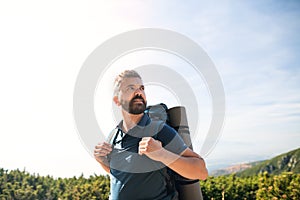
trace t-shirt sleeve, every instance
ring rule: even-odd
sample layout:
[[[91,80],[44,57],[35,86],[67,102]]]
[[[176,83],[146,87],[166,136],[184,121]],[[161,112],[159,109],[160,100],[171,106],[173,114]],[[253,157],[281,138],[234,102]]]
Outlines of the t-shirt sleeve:
[[[161,141],[164,148],[167,150],[179,155],[180,154],[189,147],[184,143],[184,141],[183,140],[175,130],[169,126],[165,124],[160,132],[158,133],[157,138],[157,139]]]

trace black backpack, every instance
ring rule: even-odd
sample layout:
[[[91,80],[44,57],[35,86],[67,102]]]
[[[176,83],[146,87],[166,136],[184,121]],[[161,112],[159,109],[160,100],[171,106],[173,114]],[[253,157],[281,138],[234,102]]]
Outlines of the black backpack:
[[[174,107],[169,109],[165,104],[161,103],[153,106],[148,106],[145,112],[153,121],[162,121],[164,122],[176,130],[186,144],[189,145],[189,148],[193,149],[188,124],[185,107],[181,106]],[[181,176],[172,170],[168,168],[162,172],[166,180],[168,193],[174,193],[176,200],[177,194],[179,200],[202,200],[203,198],[200,186],[199,180],[193,180],[185,178]]]

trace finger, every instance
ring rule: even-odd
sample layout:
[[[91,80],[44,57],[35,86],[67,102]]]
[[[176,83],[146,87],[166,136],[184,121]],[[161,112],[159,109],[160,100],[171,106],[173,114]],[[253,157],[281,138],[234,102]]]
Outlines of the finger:
[[[148,143],[144,141],[140,141],[139,143],[139,147],[144,146]]]
[[[100,156],[103,156],[103,153],[99,151],[94,151],[94,156],[98,156],[96,157]]]
[[[95,146],[105,146],[112,147],[112,145],[106,142],[100,142]]]
[[[109,143],[105,142],[101,142],[96,145],[98,146],[107,146],[111,147],[113,146]]]
[[[94,155],[97,156],[107,156],[111,151],[112,150],[107,150],[102,148],[100,149],[95,149],[94,151]]]
[[[101,149],[104,150],[108,151],[112,151],[112,147],[110,146],[104,145],[106,146],[102,146]]]
[[[146,153],[148,149],[147,150],[147,145],[142,145],[140,146],[139,147],[139,151],[143,152],[141,153]]]
[[[138,155],[143,155],[145,152],[145,150],[141,148],[140,148],[138,152],[140,154]]]
[[[112,151],[102,148],[98,149],[95,149],[94,152],[97,153],[109,153]]]
[[[142,141],[148,141],[153,138],[151,137],[144,137],[143,136]]]
[[[140,146],[139,147],[139,154],[142,155],[146,153],[147,153],[147,149],[148,149],[146,145],[142,145]]]
[[[97,157],[104,157],[108,155],[109,154],[103,153],[95,153],[94,156]]]
[[[105,142],[103,142],[103,145],[111,147],[113,146],[109,143]]]
[[[100,144],[102,145],[97,145],[96,144],[95,149],[105,149],[111,151],[112,150],[112,146],[109,144]]]
[[[149,144],[149,143],[151,139],[151,137],[149,138],[150,137],[144,138],[146,137],[142,138],[142,139],[139,144],[140,144],[144,145]]]
[[[94,149],[94,153],[99,153],[103,152],[103,149],[101,148],[97,148],[99,149]]]

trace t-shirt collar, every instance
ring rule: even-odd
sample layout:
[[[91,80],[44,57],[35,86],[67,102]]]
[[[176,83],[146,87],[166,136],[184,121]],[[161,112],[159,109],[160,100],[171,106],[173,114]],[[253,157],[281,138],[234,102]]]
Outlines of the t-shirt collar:
[[[140,128],[144,127],[150,123],[151,121],[150,117],[146,114],[144,112],[144,114],[139,122],[138,122],[137,126],[133,127],[135,128],[136,127],[140,127]],[[122,121],[118,124],[117,128],[122,129],[123,120],[120,120]]]

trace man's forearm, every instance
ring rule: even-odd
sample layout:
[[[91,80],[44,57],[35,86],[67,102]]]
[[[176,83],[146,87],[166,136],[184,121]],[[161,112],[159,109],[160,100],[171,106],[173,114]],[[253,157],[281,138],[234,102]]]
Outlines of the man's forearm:
[[[106,164],[99,161],[98,161],[102,168],[108,173],[110,173],[110,167]]]
[[[182,176],[189,179],[199,179],[204,180],[207,178],[208,174],[205,164],[204,160],[201,157],[194,153],[194,155],[190,156],[180,155],[182,156],[173,153],[165,149],[162,149],[159,154],[160,154],[159,161],[163,163],[176,172]]]
[[[107,173],[110,173],[110,169],[109,164],[106,157],[95,156],[96,160]]]
[[[139,154],[141,155],[146,154],[150,159],[162,162],[167,166],[179,174],[189,179],[199,179],[203,180],[207,178],[208,174],[205,164],[204,160],[195,152],[188,148],[180,155],[175,154],[169,151],[162,147],[162,143],[158,140],[156,140],[151,137],[143,137],[139,144]]]
[[[97,161],[98,162],[99,162],[103,169],[108,173],[110,173],[109,162],[108,164],[107,156],[112,150],[112,145],[106,142],[99,142],[95,147],[94,152],[94,156]]]

